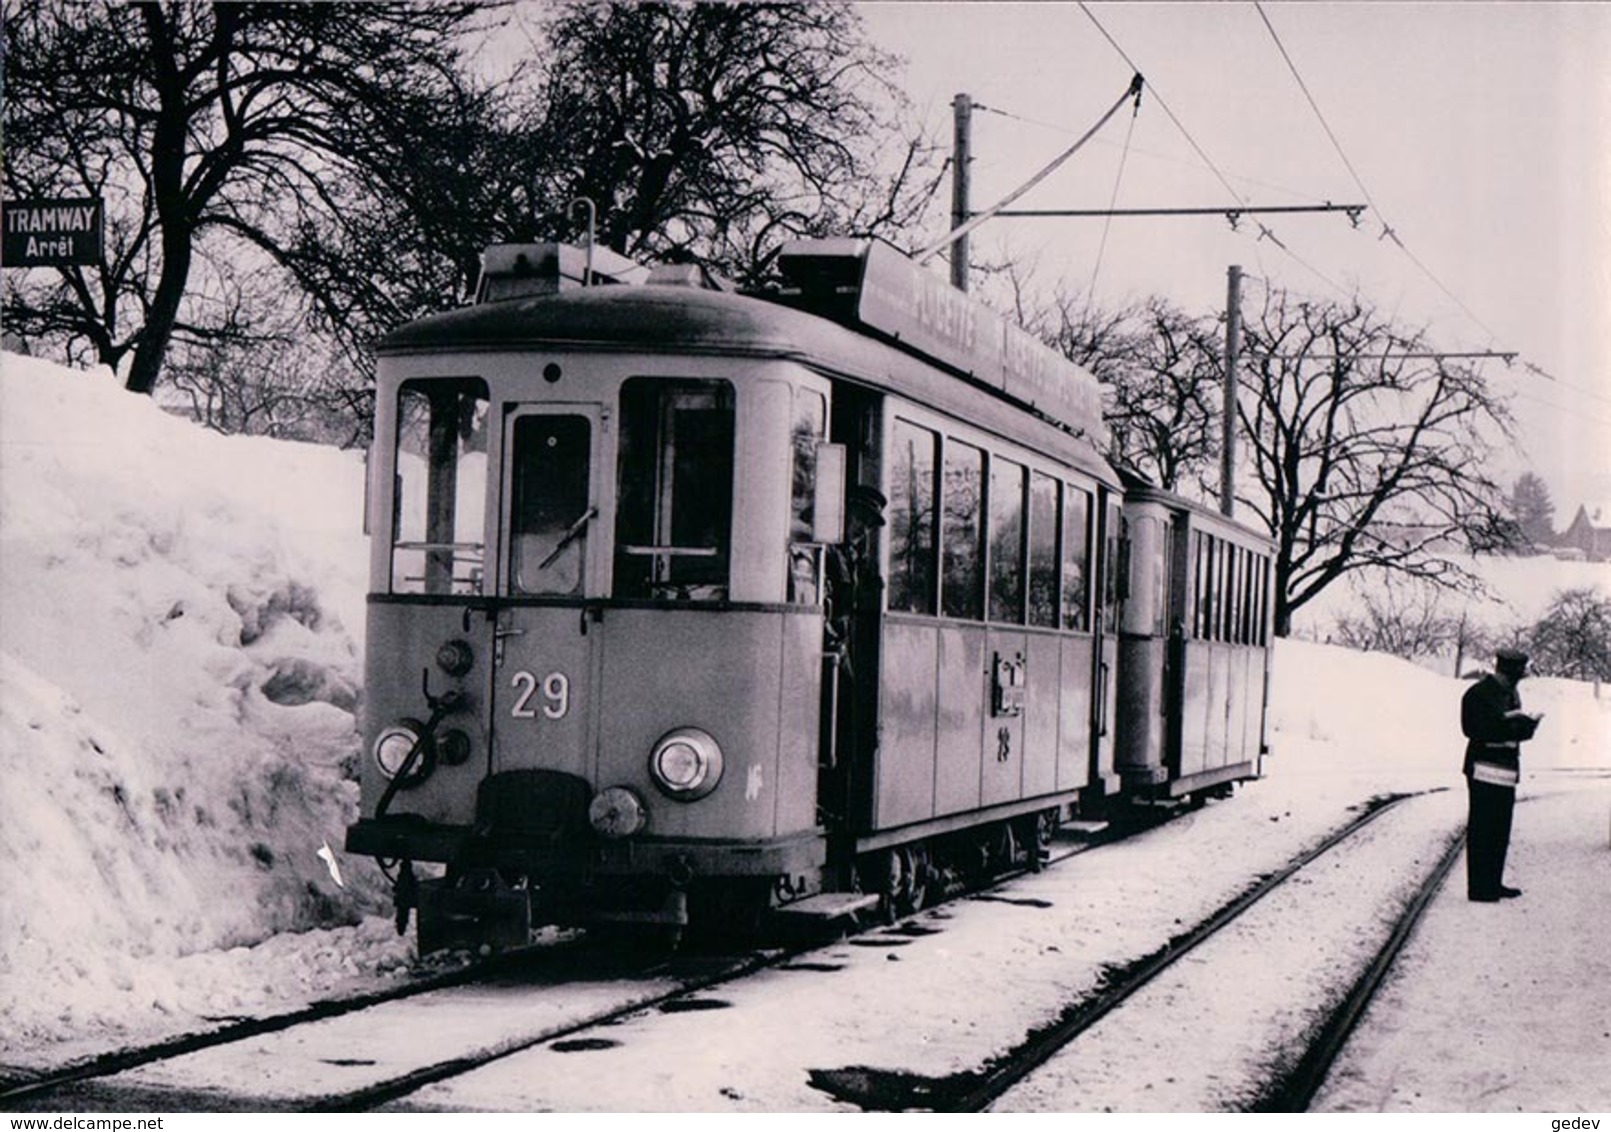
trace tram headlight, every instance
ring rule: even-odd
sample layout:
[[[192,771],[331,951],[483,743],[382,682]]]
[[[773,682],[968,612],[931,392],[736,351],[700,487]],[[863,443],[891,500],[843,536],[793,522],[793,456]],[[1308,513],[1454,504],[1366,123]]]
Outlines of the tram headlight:
[[[666,734],[655,744],[649,762],[650,774],[658,789],[674,800],[692,801],[705,797],[717,787],[723,771],[723,757],[720,747],[709,734],[699,729],[689,727],[676,729]]]
[[[602,790],[592,799],[588,813],[590,825],[603,839],[616,840],[636,834],[643,829],[647,821],[646,806],[634,791],[624,786],[611,786]]]
[[[385,729],[377,736],[372,749],[376,765],[387,778],[397,778],[417,744],[421,748],[400,785],[411,786],[424,780],[434,768],[435,754],[432,743],[424,735],[423,725],[413,720],[405,719]]]

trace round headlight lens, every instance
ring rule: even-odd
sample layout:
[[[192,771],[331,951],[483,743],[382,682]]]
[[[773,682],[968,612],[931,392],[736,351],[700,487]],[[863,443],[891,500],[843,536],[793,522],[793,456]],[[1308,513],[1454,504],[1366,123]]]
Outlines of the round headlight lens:
[[[403,768],[411,751],[420,743],[422,748],[401,784],[412,785],[423,780],[430,773],[434,759],[429,743],[421,741],[422,727],[409,719],[382,730],[373,746],[373,754],[377,766],[387,778],[395,778]]]
[[[593,798],[589,808],[589,821],[595,831],[604,838],[614,840],[630,836],[642,830],[647,820],[646,808],[636,793],[624,786],[610,786],[601,791]]]
[[[718,744],[708,733],[696,728],[679,728],[665,735],[656,743],[650,758],[650,774],[657,787],[673,799],[691,801],[704,797],[717,787],[723,768],[723,757]]]

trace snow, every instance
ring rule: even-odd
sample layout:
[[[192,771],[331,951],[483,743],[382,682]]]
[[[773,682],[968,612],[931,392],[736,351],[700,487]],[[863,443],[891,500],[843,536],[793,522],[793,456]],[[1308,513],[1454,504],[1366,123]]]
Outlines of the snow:
[[[390,925],[387,896],[372,864],[338,852],[357,799],[353,783],[367,543],[362,533],[362,456],[315,446],[217,435],[165,414],[103,373],[79,373],[8,353],[0,366],[0,848],[0,1065],[44,1066],[231,1017],[279,1012],[331,994],[406,978],[415,958]],[[702,1042],[702,1079],[713,1088],[755,1048],[794,1045],[817,1066],[898,1064],[936,1075],[973,1066],[979,1048],[1006,1048],[1058,1000],[1088,988],[1106,963],[1154,946],[1340,823],[1365,800],[1392,791],[1428,791],[1369,840],[1373,863],[1329,877],[1319,908],[1342,918],[1369,892],[1409,883],[1394,870],[1421,866],[1464,820],[1456,705],[1465,683],[1401,660],[1294,640],[1277,644],[1268,777],[1133,844],[1080,856],[1014,884],[1010,902],[969,901],[944,910],[944,930],[894,953],[845,944],[830,951],[859,1010],[827,1018],[782,972],[735,986],[718,1024],[692,1013],[657,1040]],[[1611,771],[1611,694],[1585,684],[1541,678],[1522,685],[1524,704],[1547,719],[1526,753],[1511,872],[1529,895],[1500,906],[1467,905],[1452,878],[1408,950],[1376,1024],[1366,1026],[1319,1104],[1336,1110],[1499,1111],[1611,1107],[1611,1089],[1584,1059],[1606,1048],[1602,1022],[1609,1015],[1606,772]],[[576,1059],[540,1078],[518,1057],[482,1083],[438,1088],[437,1103],[518,1102],[514,1081],[549,1080],[568,1089],[551,1107],[696,1108],[707,1094],[626,1093],[620,1079],[593,1079]],[[1145,1097],[1121,1041],[1109,1062],[1115,1108],[1192,1107],[1212,1099]],[[1501,582],[1523,609],[1567,567],[1605,584],[1607,567],[1547,560],[1546,580],[1512,559]],[[1303,965],[1240,989],[1253,1006],[1292,1006],[1304,979]],[[1032,1109],[1072,1107],[1049,1076],[1012,1103]],[[1183,1027],[1166,1004],[1153,1030],[1126,1038],[1149,1050]],[[781,1089],[773,1109],[824,1107],[822,1094]],[[967,972],[967,996],[935,994],[934,971]],[[894,1020],[919,1038],[892,1052],[884,1029]],[[1495,1019],[1480,1041],[1470,1038],[1477,1000]],[[1563,1002],[1560,971],[1583,973]],[[318,854],[333,848],[345,886]],[[1380,884],[1348,885],[1348,874],[1380,876]],[[1593,878],[1599,899],[1572,888]],[[1072,912],[1048,918],[1038,900]]]
[[[356,801],[344,767],[355,752],[366,543],[361,533],[361,455],[260,439],[225,438],[163,413],[103,373],[80,373],[8,353],[0,370],[0,679],[0,862],[7,899],[0,927],[0,996],[7,1048],[51,1042],[88,1045],[321,991],[347,968],[394,966],[403,958],[397,945],[342,948],[333,965],[315,960],[328,945],[310,936],[303,957],[267,940],[285,932],[354,923],[377,906],[375,884],[356,868],[357,891],[337,887],[317,853],[326,839],[337,848]]]

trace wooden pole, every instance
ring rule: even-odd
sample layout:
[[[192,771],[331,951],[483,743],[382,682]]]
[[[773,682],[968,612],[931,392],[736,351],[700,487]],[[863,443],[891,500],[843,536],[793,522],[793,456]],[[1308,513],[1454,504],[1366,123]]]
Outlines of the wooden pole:
[[[1234,517],[1235,499],[1234,494],[1235,446],[1237,419],[1237,370],[1240,347],[1240,293],[1241,267],[1232,264],[1228,269],[1226,338],[1222,425],[1222,446],[1220,500],[1220,511],[1227,517]]]
[[[953,99],[954,127],[952,231],[960,230],[969,220],[969,175],[971,160],[971,120],[972,104],[970,94],[958,93]],[[969,259],[968,235],[964,232],[951,243],[950,275],[953,286],[965,293],[968,289]]]

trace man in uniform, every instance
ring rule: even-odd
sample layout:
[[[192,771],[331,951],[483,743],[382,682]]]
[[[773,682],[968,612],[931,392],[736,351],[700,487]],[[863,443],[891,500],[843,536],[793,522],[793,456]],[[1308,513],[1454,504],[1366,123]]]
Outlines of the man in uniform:
[[[879,568],[877,538],[884,524],[885,496],[873,486],[860,484],[852,486],[847,494],[846,527],[844,542],[829,547],[826,566],[826,651],[834,658],[833,715],[836,724],[819,792],[829,823],[851,821],[850,804],[857,775],[865,775],[873,749],[871,733],[876,724],[873,709],[876,699],[878,628],[883,586]]]
[[[1526,675],[1527,656],[1514,648],[1497,651],[1495,670],[1464,692],[1461,708],[1462,730],[1468,741],[1463,770],[1468,782],[1467,871],[1469,900],[1487,903],[1521,896],[1521,891],[1502,882],[1511,829],[1516,784],[1519,780],[1520,743],[1532,737],[1541,717],[1523,713],[1516,684]]]

